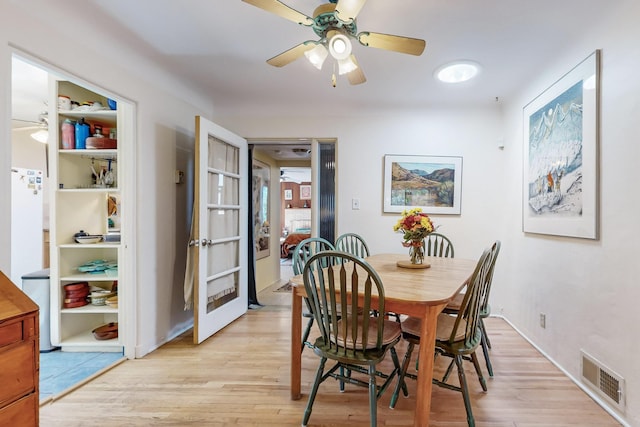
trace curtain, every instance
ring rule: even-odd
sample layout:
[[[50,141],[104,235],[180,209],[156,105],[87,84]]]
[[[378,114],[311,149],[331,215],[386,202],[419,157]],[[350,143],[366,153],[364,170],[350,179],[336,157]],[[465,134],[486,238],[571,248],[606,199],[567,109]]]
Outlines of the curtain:
[[[247,276],[248,284],[248,304],[249,308],[257,308],[262,306],[259,302],[257,296],[256,282],[255,278],[256,268],[255,238],[254,233],[253,214],[254,210],[252,193],[254,192],[252,186],[253,180],[253,149],[249,148],[247,157],[248,161],[248,175],[247,184],[248,188],[247,195],[248,199],[247,204],[249,208],[247,210],[248,233],[247,244],[247,264],[248,272]]]

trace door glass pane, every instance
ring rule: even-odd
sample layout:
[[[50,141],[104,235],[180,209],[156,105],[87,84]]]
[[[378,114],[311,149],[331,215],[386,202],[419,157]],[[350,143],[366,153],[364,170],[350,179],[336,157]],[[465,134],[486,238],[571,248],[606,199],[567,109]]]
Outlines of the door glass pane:
[[[223,243],[214,244],[213,246],[209,246],[207,250],[207,275],[210,276],[222,273],[238,266],[239,262],[238,252],[239,253],[239,240],[234,240]]]
[[[209,313],[217,308],[238,297],[238,289],[239,275],[237,271],[230,274],[207,282],[207,313]]]
[[[235,209],[211,209],[209,216],[209,238],[214,240],[238,236],[239,232],[239,210]]]
[[[237,174],[239,171],[239,149],[222,141],[210,136],[208,144],[209,146],[208,165],[212,168],[230,173]]]
[[[208,190],[209,188],[208,201],[209,204],[224,205],[239,205],[239,199],[238,201],[239,194],[238,188],[239,182],[239,178],[227,176],[219,173],[209,172],[208,177]]]

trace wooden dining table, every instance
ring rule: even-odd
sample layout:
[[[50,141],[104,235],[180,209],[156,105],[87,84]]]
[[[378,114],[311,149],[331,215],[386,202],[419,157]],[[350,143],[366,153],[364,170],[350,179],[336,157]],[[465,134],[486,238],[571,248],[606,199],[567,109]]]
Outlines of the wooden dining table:
[[[422,318],[421,335],[421,343],[419,350],[420,369],[418,373],[414,422],[414,427],[424,427],[429,425],[437,318],[447,304],[465,285],[467,280],[472,274],[477,261],[473,260],[456,258],[424,257],[424,264],[430,264],[430,268],[404,268],[397,265],[397,261],[406,261],[408,256],[400,254],[376,254],[365,259],[373,267],[382,280],[385,292],[385,311]],[[291,277],[292,291],[291,356],[291,400],[301,399],[301,369],[302,299],[306,294],[302,275]],[[371,299],[375,302],[375,296]]]

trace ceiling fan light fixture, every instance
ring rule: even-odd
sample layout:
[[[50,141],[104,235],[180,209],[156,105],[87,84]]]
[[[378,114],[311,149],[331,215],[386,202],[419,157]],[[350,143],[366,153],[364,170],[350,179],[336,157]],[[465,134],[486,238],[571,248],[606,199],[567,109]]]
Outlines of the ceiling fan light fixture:
[[[338,73],[339,75],[343,75],[353,71],[358,68],[358,67],[351,58],[352,57],[347,57],[346,59],[338,60]]]
[[[325,46],[322,44],[317,44],[314,48],[310,50],[305,52],[304,54],[312,65],[316,67],[317,69],[321,70],[322,66],[327,57],[329,53]]]
[[[449,63],[437,68],[434,73],[435,77],[440,81],[447,83],[461,83],[469,80],[477,76],[480,71],[480,65],[473,61],[464,60],[462,61],[456,61]]]
[[[331,37],[328,43],[329,47],[329,51],[332,57],[338,61],[346,59],[351,55],[352,47],[351,43],[349,39],[346,35],[338,33]]]

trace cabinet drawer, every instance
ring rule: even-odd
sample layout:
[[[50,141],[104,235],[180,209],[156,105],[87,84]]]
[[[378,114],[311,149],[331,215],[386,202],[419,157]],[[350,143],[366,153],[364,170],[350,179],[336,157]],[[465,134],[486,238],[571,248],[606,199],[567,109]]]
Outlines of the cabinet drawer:
[[[0,382],[0,407],[30,393],[35,391],[35,382],[37,377],[35,371],[35,341],[31,340],[15,346],[6,348],[0,351]]]
[[[10,426],[33,427],[38,426],[39,410],[39,405],[37,399],[37,395],[33,393],[1,409],[0,410],[0,426]]]
[[[23,325],[21,321],[0,326],[0,347],[1,347],[17,342],[21,341],[23,338]]]

